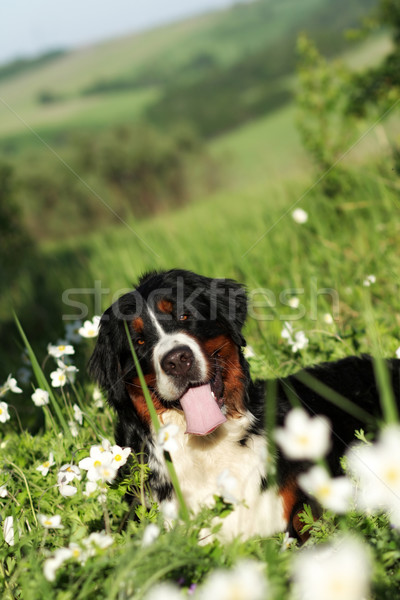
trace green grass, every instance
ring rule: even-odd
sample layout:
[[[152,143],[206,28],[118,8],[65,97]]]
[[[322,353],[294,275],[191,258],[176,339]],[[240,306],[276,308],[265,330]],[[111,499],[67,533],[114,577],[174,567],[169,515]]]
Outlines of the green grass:
[[[35,139],[30,128],[34,129],[36,133],[48,140],[61,131],[69,131],[78,130],[83,127],[88,128],[104,128],[105,126],[116,125],[137,120],[144,106],[157,95],[157,90],[144,90],[139,92],[127,92],[119,94],[114,97],[107,97],[103,98],[95,96],[74,98],[69,101],[63,101],[54,104],[35,106],[31,104],[17,108],[12,103],[4,108],[4,117],[8,118],[1,128],[6,141],[10,136],[14,143],[21,139],[20,146],[28,145],[29,141],[25,138]],[[105,124],[105,114],[107,122]]]
[[[102,300],[103,309],[147,268],[185,267],[215,277],[233,277],[247,284],[250,298],[264,306],[251,306],[245,335],[257,353],[251,364],[253,376],[270,377],[294,371],[298,366],[364,351],[392,357],[399,344],[400,322],[396,314],[400,275],[400,260],[397,250],[399,228],[397,192],[387,186],[375,169],[365,167],[356,173],[351,195],[331,201],[316,191],[307,195],[300,204],[309,214],[307,223],[299,225],[287,213],[311,182],[305,178],[278,184],[266,183],[221,193],[171,214],[99,232],[73,242],[46,246],[40,266],[52,288],[40,290],[44,296],[52,294],[55,300],[65,288],[91,287],[95,279],[108,289]],[[54,393],[59,409],[45,407],[45,416],[30,403],[31,386],[25,386],[21,396],[7,395],[12,420],[1,425],[6,443],[0,445],[1,484],[5,483],[11,495],[3,501],[3,516],[13,516],[17,538],[14,546],[0,545],[3,568],[0,584],[4,586],[4,597],[34,600],[39,597],[84,600],[100,596],[106,599],[142,598],[159,581],[183,581],[184,589],[192,584],[203,585],[209,574],[221,568],[230,568],[243,557],[260,561],[269,576],[272,600],[287,600],[291,560],[298,554],[296,548],[281,553],[282,535],[242,542],[198,544],[200,532],[217,514],[224,515],[230,508],[220,500],[215,508],[165,531],[155,505],[149,511],[139,508],[139,523],[128,519],[129,509],[123,498],[128,480],[111,486],[104,502],[84,496],[85,474],[75,496],[63,499],[55,486],[57,469],[66,462],[77,464],[104,435],[111,439],[113,416],[107,407],[96,408],[91,397],[93,389],[85,374],[84,359],[94,345],[90,340],[79,347],[75,359],[81,367],[76,387]],[[371,549],[375,566],[372,599],[398,597],[398,535],[385,516],[367,516],[352,511],[339,518],[328,511],[315,527],[310,546],[351,530]],[[54,583],[46,580],[43,573],[45,560],[72,542],[80,546],[91,532],[104,529],[114,538],[109,549],[98,550],[82,564],[72,558],[59,567]],[[306,333],[310,345],[295,355],[281,337],[282,321],[298,315],[292,324]],[[34,277],[31,271],[21,283],[17,310],[22,326],[29,321],[29,308],[35,300]],[[54,418],[59,410],[70,421],[74,402],[84,410],[84,424],[78,430],[78,438],[63,435]],[[35,369],[44,387],[42,369],[46,377],[55,366],[42,345],[33,343]],[[143,497],[147,470],[134,461],[129,478],[139,500]],[[63,335],[62,314],[72,310],[61,303],[52,306],[54,320],[48,341],[54,341]],[[63,529],[46,532],[35,522],[38,514],[62,515]],[[323,315],[332,312],[331,295],[325,293],[328,287],[339,297],[339,314],[333,324],[325,323]],[[141,544],[148,523],[157,523],[162,532],[148,548]],[[35,420],[41,430],[34,436],[20,431],[15,411],[19,412],[23,422]],[[56,464],[45,478],[35,469],[52,451]],[[302,303],[298,310],[290,308],[280,294],[286,290],[296,294]],[[88,301],[90,317],[101,308],[94,305],[93,298],[75,293],[70,299]],[[368,274],[376,275],[376,282],[367,288],[362,283]],[[258,292],[269,290],[269,308]],[[382,387],[388,392],[385,377],[381,374]]]
[[[210,142],[209,147],[211,155],[223,163],[227,172],[226,185],[235,188],[252,184],[265,186],[267,182],[280,180],[287,172],[295,179],[310,168],[310,163],[303,150],[298,132],[295,125],[295,119],[296,109],[292,104],[282,109],[241,127]]]
[[[287,374],[304,365],[363,352],[392,357],[400,344],[400,321],[397,312],[400,277],[398,184],[384,157],[379,169],[372,163],[355,165],[347,161],[354,180],[350,191],[334,200],[324,197],[318,187],[306,194],[314,180],[306,161],[298,163],[301,150],[291,119],[294,110],[286,109],[274,117],[247,126],[213,143],[209,150],[218,157],[231,151],[230,186],[177,211],[138,222],[129,218],[126,225],[113,226],[61,243],[46,243],[9,295],[36,356],[35,369],[43,387],[42,370],[47,378],[55,365],[46,357],[45,345],[63,336],[62,314],[75,315],[75,308],[62,303],[62,292],[74,288],[69,300],[87,303],[90,316],[101,311],[134,283],[140,274],[147,269],[182,267],[211,276],[236,278],[246,284],[253,303],[244,334],[257,353],[251,361],[252,376],[264,378]],[[84,366],[94,344],[90,341],[77,348],[76,362],[80,367],[77,385],[64,393],[54,392],[58,410],[45,408],[45,415],[30,402],[31,386],[24,386],[21,396],[6,395],[12,420],[1,425],[5,443],[0,444],[1,484],[5,482],[12,495],[2,501],[3,516],[13,516],[20,529],[14,546],[0,545],[3,569],[0,581],[4,597],[34,600],[40,597],[68,600],[143,598],[152,586],[165,580],[201,586],[216,569],[230,568],[243,557],[260,561],[269,576],[272,600],[286,600],[289,594],[291,561],[298,553],[296,547],[281,553],[282,535],[242,542],[197,544],[201,529],[210,525],[216,514],[224,515],[230,509],[221,500],[214,509],[166,531],[155,505],[149,512],[139,507],[139,523],[128,519],[129,509],[123,498],[128,481],[110,487],[105,502],[83,496],[85,477],[78,485],[77,495],[63,499],[55,486],[57,469],[66,462],[77,464],[104,435],[111,439],[114,416],[106,406],[98,410],[93,404],[91,387]],[[327,512],[315,527],[309,546],[333,539],[333,535],[352,531],[370,548],[375,566],[371,598],[378,600],[398,597],[399,536],[385,516],[368,516],[351,511],[341,518]],[[82,543],[91,532],[104,529],[114,537],[111,548],[96,551],[84,564],[71,558],[60,567],[54,584],[46,580],[43,573],[44,562],[59,548]],[[310,345],[294,355],[281,336],[283,322],[293,317],[294,328],[306,332]],[[84,410],[84,423],[75,439],[63,434],[54,417],[62,410],[64,420],[70,420],[74,402]],[[2,347],[2,369],[7,361],[14,375],[21,363],[12,352],[21,342],[14,324]],[[135,461],[129,477],[139,501],[143,498],[147,470]],[[38,513],[62,515],[63,529],[45,532],[35,521]],[[162,532],[152,545],[142,548],[143,534],[148,523],[157,523]],[[295,203],[304,196],[299,205],[310,215],[306,224],[295,224],[290,214]],[[56,464],[45,479],[36,469],[52,451]],[[79,288],[92,288],[97,280],[106,290],[97,306],[93,294],[81,293]],[[339,313],[332,325],[325,322],[324,315],[332,312],[332,293],[339,299]],[[289,308],[283,294],[296,294],[302,303],[298,309]],[[36,436],[20,430],[15,409],[24,423],[36,431]],[[384,373],[379,375],[386,402],[390,396]],[[377,282],[367,288],[362,284],[368,274],[375,274]],[[393,419],[388,401],[387,419]]]
[[[106,309],[120,289],[129,289],[141,273],[149,269],[181,267],[217,277],[234,277],[246,283],[250,289],[269,288],[276,298],[276,308],[261,310],[269,320],[258,322],[250,318],[248,326],[250,341],[265,352],[265,339],[269,345],[279,341],[282,317],[289,312],[279,301],[279,294],[286,288],[302,288],[306,314],[300,323],[307,331],[314,332],[316,342],[325,336],[330,338],[338,331],[348,336],[353,328],[366,329],[362,317],[363,280],[370,273],[374,273],[380,282],[371,291],[380,331],[388,333],[385,347],[389,353],[394,353],[399,335],[397,320],[385,306],[395,307],[400,276],[400,261],[395,250],[395,239],[399,232],[397,214],[397,191],[386,186],[382,177],[361,168],[351,196],[331,202],[318,194],[318,188],[304,197],[299,205],[309,213],[309,222],[303,226],[295,224],[290,215],[291,208],[308,190],[312,181],[305,177],[283,184],[256,181],[253,185],[217,193],[205,200],[200,200],[172,214],[165,214],[143,221],[129,220],[126,226],[111,228],[60,244],[46,244],[40,264],[32,266],[11,293],[14,306],[24,326],[24,313],[30,335],[37,335],[37,327],[26,312],[30,301],[49,303],[48,323],[55,323],[66,309],[61,300],[62,291],[70,288],[91,287],[96,279],[109,291],[103,295],[101,308]],[[314,285],[318,288],[335,288],[341,301],[341,310],[337,326],[332,331],[321,324],[322,314],[331,310],[329,296],[318,295],[319,312],[316,321],[311,314]],[[341,344],[335,344],[335,354],[346,355],[352,348],[352,342],[343,338]],[[43,288],[38,290],[34,273],[38,269],[46,274]],[[368,340],[363,333],[359,341],[363,350],[368,351]],[[88,296],[89,314],[94,310],[93,297]],[[278,365],[273,352],[268,357],[272,364]],[[312,351],[307,361],[319,358]]]

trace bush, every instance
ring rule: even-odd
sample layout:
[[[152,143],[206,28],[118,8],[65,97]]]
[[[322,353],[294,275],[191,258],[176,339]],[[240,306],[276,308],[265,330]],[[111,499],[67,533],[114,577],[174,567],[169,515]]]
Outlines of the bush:
[[[17,198],[23,210],[26,223],[35,238],[62,238],[72,230],[65,227],[66,222],[72,224],[75,234],[86,232],[109,221],[110,211],[125,220],[133,216],[142,217],[170,207],[182,205],[190,199],[200,177],[200,184],[207,186],[207,158],[200,142],[189,127],[178,126],[171,134],[159,132],[145,124],[133,126],[128,125],[107,129],[95,135],[90,130],[68,136],[63,154],[64,161],[49,160],[44,152],[19,161]],[[191,176],[196,167],[196,177]]]

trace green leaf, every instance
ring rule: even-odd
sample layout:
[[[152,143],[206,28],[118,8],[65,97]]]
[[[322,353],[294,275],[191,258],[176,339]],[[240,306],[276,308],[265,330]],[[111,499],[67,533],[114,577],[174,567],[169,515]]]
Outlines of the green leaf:
[[[17,315],[14,312],[14,318],[19,331],[29,355],[33,370],[39,387],[49,393],[51,403],[66,437],[70,440],[72,440],[70,429],[63,415],[60,407],[53,393],[52,389],[49,385],[32,348],[24,332]]]

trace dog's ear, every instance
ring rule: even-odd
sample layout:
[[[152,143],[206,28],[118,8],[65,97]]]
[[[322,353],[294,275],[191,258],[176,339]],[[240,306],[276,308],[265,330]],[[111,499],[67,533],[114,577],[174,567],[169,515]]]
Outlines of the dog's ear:
[[[242,334],[242,330],[247,314],[247,295],[244,286],[231,279],[222,279],[217,281],[216,294],[215,298],[211,297],[211,303],[215,302],[217,307],[217,318],[228,330],[234,342],[239,346],[245,346],[246,342]]]
[[[124,385],[119,357],[120,341],[118,336],[120,335],[119,328],[116,318],[112,313],[111,307],[102,316],[98,338],[94,351],[89,361],[88,368],[89,374],[108,395],[108,399],[111,405],[115,406],[120,404],[125,394],[125,390]]]

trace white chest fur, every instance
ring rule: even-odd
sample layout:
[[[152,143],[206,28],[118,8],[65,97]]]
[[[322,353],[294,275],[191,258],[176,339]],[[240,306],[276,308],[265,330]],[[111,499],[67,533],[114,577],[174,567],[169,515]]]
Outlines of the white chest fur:
[[[185,434],[186,424],[183,414],[173,410],[163,414],[164,424],[174,423],[178,425],[179,431],[175,439],[178,447],[171,455],[181,488],[189,509],[195,512],[202,506],[214,504],[213,496],[221,494],[218,484],[218,476],[226,469],[235,482],[230,492],[238,501],[233,512],[223,520],[222,537],[227,539],[239,536],[246,538],[256,535],[267,536],[285,529],[286,525],[283,515],[282,501],[276,490],[261,491],[261,479],[266,473],[267,448],[265,439],[258,435],[250,436],[245,445],[239,444],[251,422],[251,414],[238,418],[229,420],[210,435],[203,437]]]

